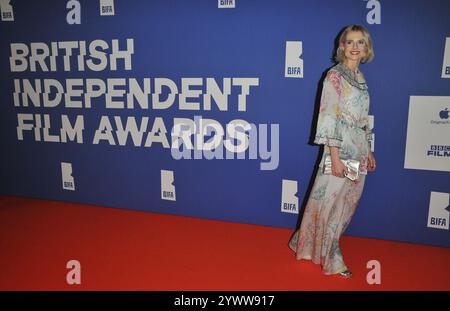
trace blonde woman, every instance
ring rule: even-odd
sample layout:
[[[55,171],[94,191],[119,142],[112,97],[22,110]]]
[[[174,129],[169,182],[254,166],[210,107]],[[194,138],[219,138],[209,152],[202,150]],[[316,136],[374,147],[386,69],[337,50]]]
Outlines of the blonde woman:
[[[310,260],[321,265],[323,273],[327,275],[336,274],[347,278],[353,274],[345,264],[339,245],[340,238],[348,226],[357,206],[362,193],[367,172],[375,170],[376,164],[375,158],[371,151],[370,144],[371,133],[368,122],[369,100],[368,88],[362,73],[359,69],[359,64],[371,61],[374,56],[372,40],[370,35],[366,28],[360,25],[350,25],[343,30],[339,38],[339,44],[335,57],[337,64],[328,71],[323,84],[315,141],[316,144],[324,145],[324,154],[309,197],[307,203],[300,227],[294,234],[289,242],[289,246],[296,254],[296,258]],[[358,180],[352,180],[346,177],[348,170],[342,160],[352,159],[360,162]],[[331,157],[331,174],[325,174],[323,168],[326,156]]]

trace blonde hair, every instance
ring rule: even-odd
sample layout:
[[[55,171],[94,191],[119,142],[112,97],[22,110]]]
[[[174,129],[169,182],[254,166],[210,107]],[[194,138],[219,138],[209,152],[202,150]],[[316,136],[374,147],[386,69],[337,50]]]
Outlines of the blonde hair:
[[[370,35],[368,31],[364,26],[360,25],[348,25],[342,32],[339,38],[336,52],[335,59],[338,63],[342,63],[345,59],[344,51],[339,46],[344,43],[346,39],[347,34],[350,32],[361,32],[363,35],[363,40],[365,41],[366,49],[366,55],[361,59],[361,63],[369,62],[374,58],[373,43]]]

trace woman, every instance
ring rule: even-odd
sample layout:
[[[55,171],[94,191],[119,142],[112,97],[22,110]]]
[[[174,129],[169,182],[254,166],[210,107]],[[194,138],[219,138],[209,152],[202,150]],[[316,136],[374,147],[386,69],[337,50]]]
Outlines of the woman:
[[[370,149],[370,143],[371,133],[368,122],[369,99],[368,88],[363,75],[359,70],[359,64],[371,61],[374,56],[371,37],[366,28],[359,25],[352,25],[345,28],[339,39],[339,44],[335,59],[339,63],[329,70],[324,80],[315,140],[315,144],[324,144],[324,154],[309,198],[305,210],[300,229],[295,232],[289,243],[289,247],[296,252],[296,258],[311,260],[315,263],[321,265],[324,275],[337,274],[344,277],[351,277],[352,273],[345,264],[339,246],[339,239],[349,224],[361,196],[367,171],[373,171],[376,166],[375,159]],[[360,161],[359,178],[353,181],[345,177],[348,171],[341,159],[354,159]],[[324,174],[323,167],[326,155],[331,156],[331,174]]]

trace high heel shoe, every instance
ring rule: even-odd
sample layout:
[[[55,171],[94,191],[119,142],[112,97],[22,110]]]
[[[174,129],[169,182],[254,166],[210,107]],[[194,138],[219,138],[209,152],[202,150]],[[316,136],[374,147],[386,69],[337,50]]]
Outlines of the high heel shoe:
[[[347,269],[348,270],[343,271],[339,273],[340,276],[346,278],[351,278],[352,276],[353,275],[351,271]]]

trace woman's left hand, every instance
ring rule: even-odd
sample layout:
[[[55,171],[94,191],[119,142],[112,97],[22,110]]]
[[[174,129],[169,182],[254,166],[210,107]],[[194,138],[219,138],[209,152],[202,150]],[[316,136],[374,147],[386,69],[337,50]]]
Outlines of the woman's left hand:
[[[368,168],[367,166],[368,171],[374,171],[376,167],[376,161],[374,156],[372,152],[369,149],[368,162]]]

